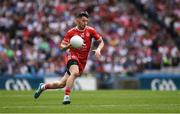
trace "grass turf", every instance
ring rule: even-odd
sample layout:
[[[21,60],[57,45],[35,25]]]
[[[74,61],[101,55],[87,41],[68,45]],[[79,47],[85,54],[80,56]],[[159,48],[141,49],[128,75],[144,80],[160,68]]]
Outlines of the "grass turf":
[[[33,97],[34,91],[2,91],[1,89],[0,94],[0,113],[5,113],[3,112],[10,113],[65,113],[130,113],[128,112],[135,113],[171,113],[180,113],[180,91],[153,91],[131,90],[108,90],[88,91],[73,91],[72,94],[71,99],[72,103],[69,105],[62,105],[63,94],[63,90],[55,91],[47,91],[42,94],[39,99],[35,100]]]

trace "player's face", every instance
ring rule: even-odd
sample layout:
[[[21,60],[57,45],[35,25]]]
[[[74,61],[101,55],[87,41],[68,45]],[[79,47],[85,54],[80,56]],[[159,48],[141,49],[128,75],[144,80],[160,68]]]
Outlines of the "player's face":
[[[83,17],[77,19],[77,25],[80,30],[82,30],[87,26],[88,22],[89,21],[87,17],[83,16]]]

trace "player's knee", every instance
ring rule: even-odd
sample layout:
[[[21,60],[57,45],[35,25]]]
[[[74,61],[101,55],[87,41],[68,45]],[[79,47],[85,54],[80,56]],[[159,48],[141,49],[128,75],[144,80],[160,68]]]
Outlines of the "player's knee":
[[[79,69],[73,69],[71,72],[72,75],[77,76],[79,75]]]
[[[70,69],[70,71],[71,75],[78,76],[79,74],[79,67],[75,66],[72,66]]]
[[[79,70],[75,70],[77,71],[73,71],[72,75],[77,76],[79,75]]]

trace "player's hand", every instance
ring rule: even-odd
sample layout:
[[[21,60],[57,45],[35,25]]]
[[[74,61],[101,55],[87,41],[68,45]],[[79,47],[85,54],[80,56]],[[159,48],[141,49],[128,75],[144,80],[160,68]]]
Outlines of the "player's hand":
[[[63,41],[61,44],[61,48],[62,50],[66,50],[70,48],[71,46],[72,45],[68,42]]]
[[[91,50],[95,52],[95,55],[98,60],[99,58],[100,60],[101,54],[101,50],[98,48],[94,50]]]

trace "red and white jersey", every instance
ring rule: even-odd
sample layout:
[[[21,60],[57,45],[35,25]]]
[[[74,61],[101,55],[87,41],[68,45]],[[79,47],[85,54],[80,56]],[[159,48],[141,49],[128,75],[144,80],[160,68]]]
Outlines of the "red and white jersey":
[[[80,48],[76,49],[72,48],[69,49],[69,53],[68,54],[67,60],[74,59],[78,60],[79,63],[83,65],[82,66],[80,65],[82,71],[84,69],[88,56],[89,51],[90,51],[91,44],[93,37],[95,40],[99,40],[100,36],[96,31],[95,29],[89,26],[86,26],[84,30],[80,30],[76,27],[73,28],[68,31],[65,36],[63,40],[66,42],[70,42],[70,39],[75,35],[79,35],[84,40],[84,44],[86,45],[84,45]]]

